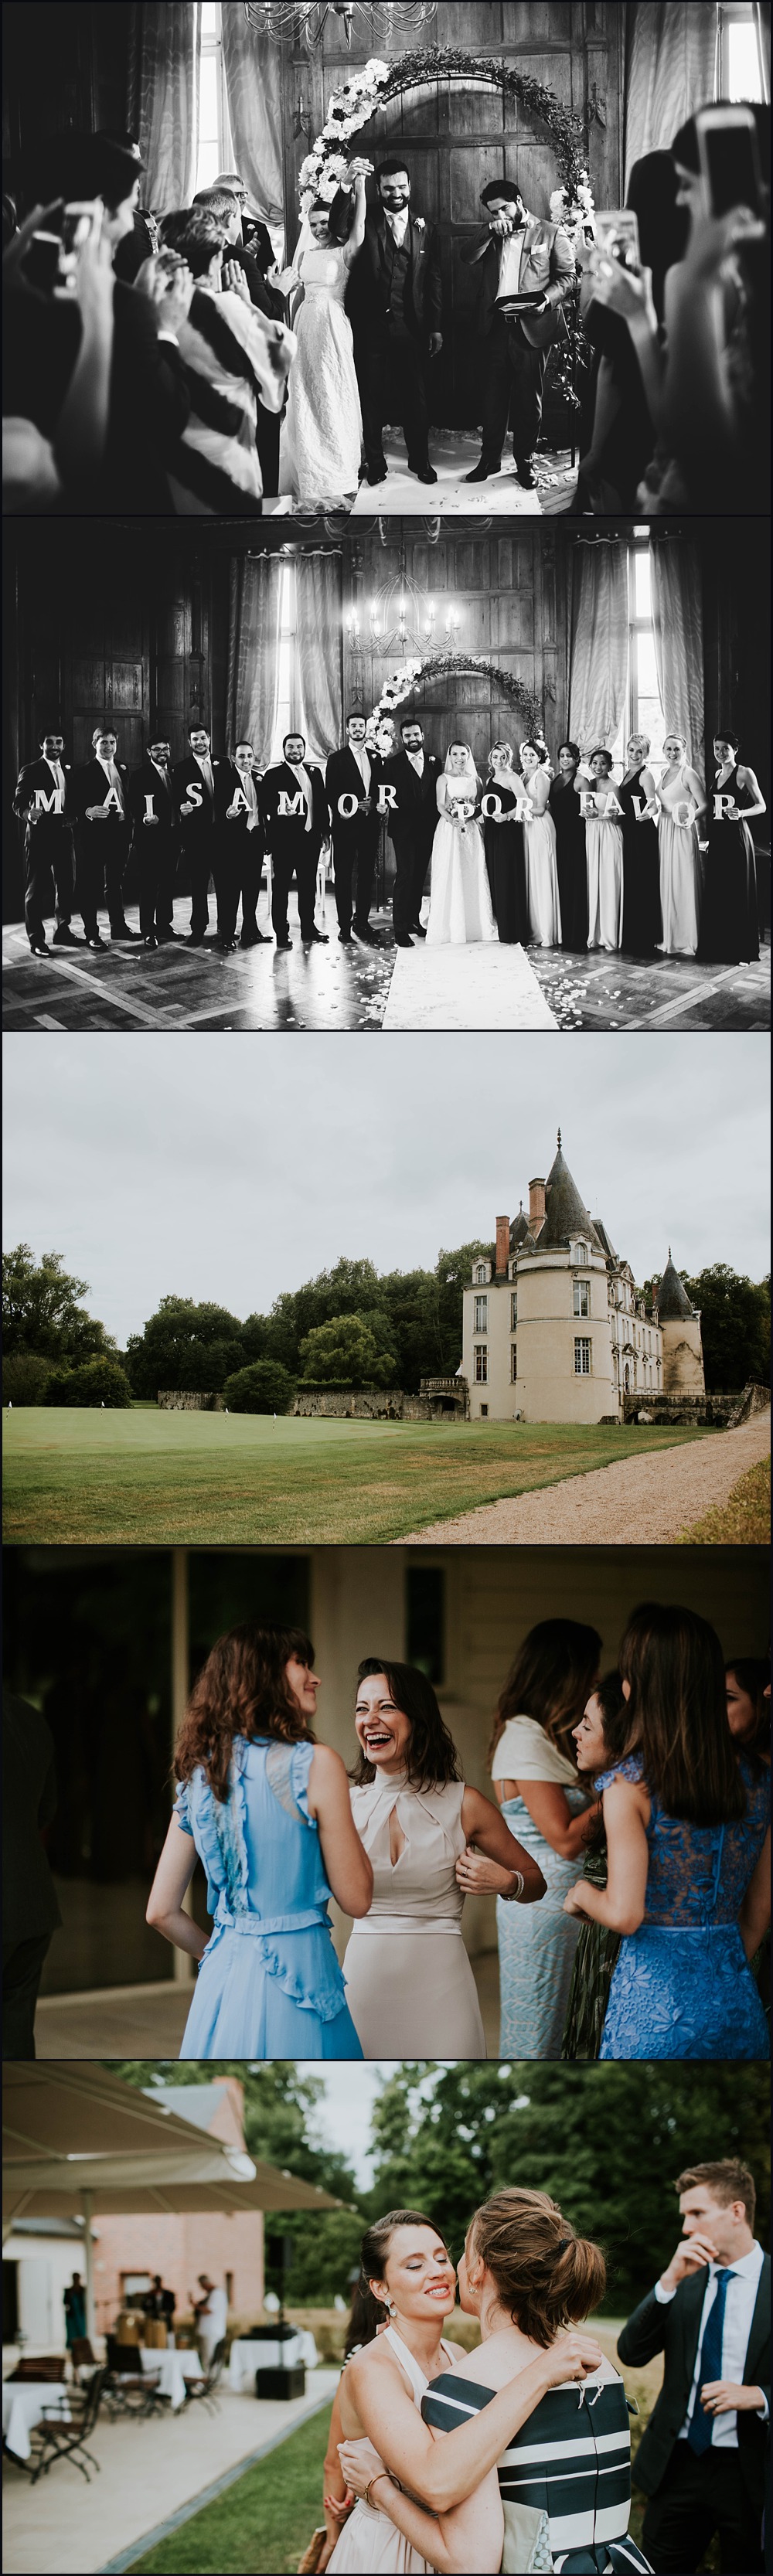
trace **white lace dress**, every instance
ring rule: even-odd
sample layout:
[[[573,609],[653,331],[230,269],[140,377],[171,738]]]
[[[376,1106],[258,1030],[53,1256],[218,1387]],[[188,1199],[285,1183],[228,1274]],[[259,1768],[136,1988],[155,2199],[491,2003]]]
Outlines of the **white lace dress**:
[[[358,2499],[350,2517],[344,2526],[328,2564],[334,2576],[431,2576],[430,2566],[385,2514]],[[389,2344],[410,2383],[414,2403],[418,2410],[430,2384],[398,2332],[390,2324],[381,2338]],[[459,2347],[443,2342],[440,2349],[446,2366],[445,2387],[453,2370]]]
[[[293,320],[298,346],[290,372],[288,405],[283,436],[285,453],[282,483],[299,503],[337,505],[357,494],[362,447],[362,419],[354,357],[352,329],[344,308],[348,272],[342,248],[316,244],[302,253],[299,265],[304,297]]]
[[[476,781],[460,779],[458,783],[445,779],[443,785],[444,812],[440,813],[432,845],[430,906],[427,927],[427,944],[475,945],[497,940],[481,830],[471,817],[455,819],[454,806],[460,803],[474,806]]]

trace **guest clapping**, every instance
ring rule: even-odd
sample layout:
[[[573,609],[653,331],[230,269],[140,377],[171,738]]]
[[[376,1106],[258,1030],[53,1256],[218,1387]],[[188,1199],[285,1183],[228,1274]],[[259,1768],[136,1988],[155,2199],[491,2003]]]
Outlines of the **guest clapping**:
[[[183,265],[194,281],[194,291],[178,337],[190,392],[190,413],[176,450],[171,477],[174,506],[181,513],[216,514],[219,509],[260,512],[262,491],[260,460],[257,447],[258,399],[269,413],[281,413],[287,375],[297,345],[291,332],[253,307],[243,267],[229,257],[229,223],[213,216],[206,205],[166,215],[162,227],[164,250],[160,255],[161,268],[173,279]]]

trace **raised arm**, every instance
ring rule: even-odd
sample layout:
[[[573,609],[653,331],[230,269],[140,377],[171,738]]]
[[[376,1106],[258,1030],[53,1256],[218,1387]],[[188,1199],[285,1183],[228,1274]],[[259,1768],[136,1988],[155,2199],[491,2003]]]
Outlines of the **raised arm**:
[[[563,1910],[595,1920],[624,1936],[634,1934],[644,1918],[649,1853],[646,1830],[649,1817],[649,1800],[643,1785],[618,1777],[603,1793],[603,1814],[607,1843],[608,1865],[607,1885],[602,1890],[583,1880],[568,1892]]]
[[[146,1921],[174,1946],[200,1961],[207,1946],[207,1935],[183,1908],[183,1899],[192,1879],[196,1860],[196,1851],[192,1835],[181,1827],[173,1815],[158,1863],[146,1910]]]
[[[474,1788],[466,1787],[461,1812],[462,1827],[468,1839],[468,1848],[457,1864],[457,1878],[468,1894],[492,1891],[506,1895],[514,1895],[517,1873],[525,1883],[517,1901],[530,1904],[544,1896],[546,1883],[537,1862],[511,1832],[505,1819],[495,1804]]]
[[[467,2500],[437,2516],[401,2492],[370,2442],[346,2447],[347,2458],[356,2450],[358,2457],[354,2475],[357,2493],[368,2496],[373,2505],[383,2513],[440,2576],[489,2576],[498,2576],[502,2558],[503,2516],[497,2473],[492,2469]],[[433,2439],[442,2441],[448,2436],[433,2432]]]
[[[349,1780],[341,1756],[329,1746],[316,1745],[309,1773],[308,1800],[310,1811],[317,1821],[325,1869],[332,1891],[343,1911],[358,1919],[367,1914],[372,1901],[373,1875],[371,1864],[358,1835],[352,1816]]]
[[[500,2391],[477,2414],[437,2443],[395,2375],[378,2375],[367,2368],[366,2359],[352,2362],[352,2393],[361,2424],[389,2467],[433,2512],[444,2513],[470,2496],[490,2471],[548,2388],[570,2378],[580,2380],[599,2367],[603,2357],[598,2343],[583,2331],[562,2337],[551,2351],[542,2353]],[[347,2477],[349,2445],[343,2445],[342,2468]]]
[[[353,193],[353,215],[351,228],[344,247],[344,263],[348,269],[365,241],[366,211],[366,187],[365,176],[362,171],[358,171],[355,181]]]

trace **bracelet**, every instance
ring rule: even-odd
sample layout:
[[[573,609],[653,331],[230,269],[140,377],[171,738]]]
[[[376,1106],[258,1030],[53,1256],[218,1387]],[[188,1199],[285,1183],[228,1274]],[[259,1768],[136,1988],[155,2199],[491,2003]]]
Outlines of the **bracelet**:
[[[520,1901],[523,1895],[525,1884],[524,1874],[516,1870],[513,1874],[516,1884],[507,1894],[503,1893],[503,1901],[509,1902]]]
[[[379,2472],[375,2473],[369,2482],[365,2492],[364,2501],[367,2506],[370,2506],[370,2502],[372,2487],[383,2477],[391,2478],[391,2474],[387,2469],[383,2469]]]

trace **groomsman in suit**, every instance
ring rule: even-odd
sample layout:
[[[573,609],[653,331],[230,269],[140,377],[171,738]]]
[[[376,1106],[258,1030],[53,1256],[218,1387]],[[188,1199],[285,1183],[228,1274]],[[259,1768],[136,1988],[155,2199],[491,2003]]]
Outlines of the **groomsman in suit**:
[[[22,766],[15,791],[14,811],[24,824],[25,920],[31,952],[36,955],[48,954],[44,916],[51,911],[53,894],[56,923],[52,945],[59,947],[76,947],[82,944],[70,927],[75,893],[75,837],[76,801],[71,767],[63,761],[64,736],[54,729],[41,737],[39,758]]]
[[[209,925],[208,896],[209,879],[216,864],[217,823],[216,818],[216,779],[220,764],[212,759],[210,737],[203,727],[195,725],[189,730],[189,752],[175,767],[172,778],[173,793],[179,822],[183,857],[191,886],[190,944],[203,945]]]
[[[253,745],[247,740],[236,744],[234,759],[217,765],[216,806],[219,845],[216,878],[218,902],[218,943],[226,950],[236,949],[236,923],[240,893],[242,905],[241,947],[246,949],[264,942],[257,925],[257,907],[260,893],[264,850],[264,834]]]
[[[355,936],[371,946],[377,943],[369,922],[380,827],[375,795],[382,768],[377,756],[366,749],[366,722],[359,710],[349,715],[347,726],[347,745],[328,756],[324,781],[331,815],[336,905],[340,944],[352,944],[353,883],[356,876],[353,923]]]
[[[267,770],[261,783],[260,802],[266,845],[272,857],[272,916],[277,948],[287,950],[292,947],[288,924],[288,901],[292,878],[296,878],[302,945],[327,944],[327,936],[317,929],[313,918],[319,853],[329,836],[329,810],[321,769],[307,766],[305,738],[293,732],[283,740],[283,762]]]
[[[698,2567],[715,2532],[719,2535],[721,2568],[755,2576],[764,2568],[762,2536],[769,2429],[770,2260],[754,2237],[755,2185],[749,2168],[735,2158],[694,2164],[676,2180],[683,2233],[673,2258],[617,2338],[621,2362],[643,2368],[657,2353],[664,2353],[663,2385],[636,2457],[634,2477],[648,2497],[642,2545],[658,2576],[687,2576]]]
[[[425,752],[423,729],[418,719],[406,719],[400,726],[401,748],[385,768],[384,776],[396,793],[396,803],[387,810],[387,830],[395,851],[396,871],[393,889],[393,929],[397,946],[412,947],[412,933],[422,939],[427,935],[420,922],[420,909],[438,816],[436,794],[441,765],[437,756]]]
[[[98,907],[106,899],[111,938],[122,943],[133,942],[140,936],[127,925],[123,907],[123,884],[130,846],[130,824],[128,800],[128,773],[125,765],[116,761],[117,737],[110,728],[96,732],[94,758],[76,774],[76,789],[79,817],[79,867],[80,903],[88,946],[99,951],[105,945],[99,934]]]
[[[173,940],[173,892],[179,830],[172,780],[170,743],[162,738],[151,743],[142,767],[129,778],[128,804],[132,827],[132,855],[136,861],[139,886],[140,931],[147,949]]]
[[[378,207],[367,212],[364,244],[352,262],[346,304],[354,335],[356,368],[360,390],[368,484],[375,485],[386,479],[388,469],[383,450],[384,419],[399,417],[404,431],[409,469],[426,485],[438,480],[429,458],[429,421],[425,380],[425,358],[438,355],[442,347],[442,286],[438,240],[435,229],[411,209],[411,177],[402,159],[386,161],[377,172]],[[338,198],[331,213],[331,231],[335,231]]]
[[[493,180],[480,192],[486,214],[486,225],[462,253],[463,261],[476,267],[479,299],[478,327],[483,347],[481,352],[483,440],[481,458],[465,479],[476,483],[499,471],[509,419],[518,479],[525,489],[535,488],[533,457],[541,424],[543,388],[549,347],[557,327],[557,316],[576,277],[573,246],[561,228],[529,215],[516,182]],[[535,299],[520,312],[514,307],[512,299],[527,294]]]

